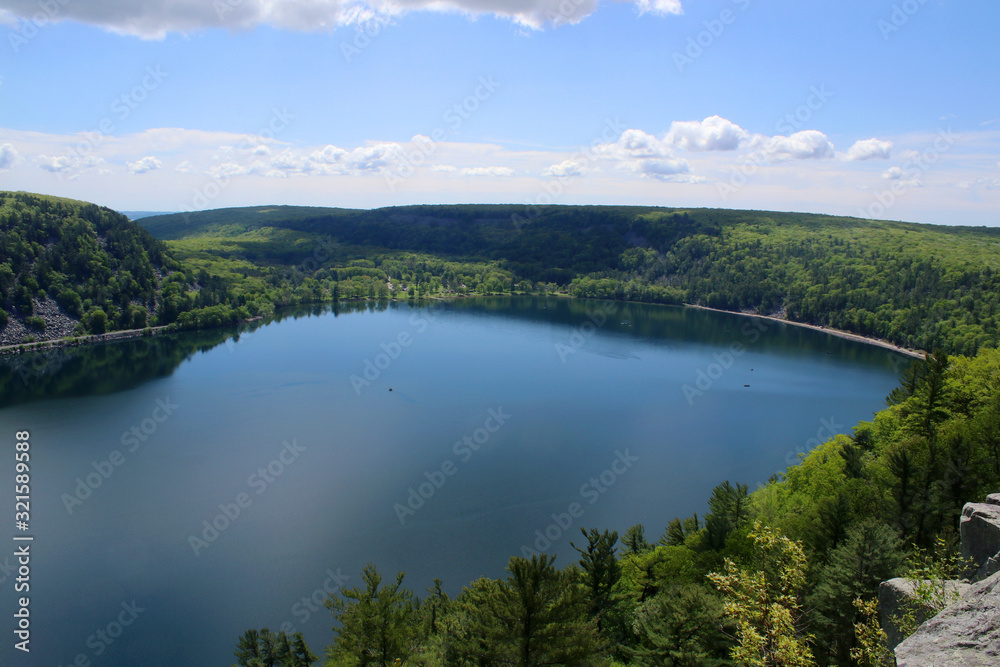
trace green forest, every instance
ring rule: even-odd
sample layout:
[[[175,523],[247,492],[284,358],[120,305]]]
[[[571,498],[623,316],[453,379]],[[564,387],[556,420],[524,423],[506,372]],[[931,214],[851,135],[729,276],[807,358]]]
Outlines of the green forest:
[[[874,337],[934,353],[911,365],[876,417],[825,443],[757,490],[731,479],[715,487],[704,514],[677,518],[666,526],[590,527],[573,539],[572,564],[559,568],[548,554],[511,556],[505,578],[470,581],[452,598],[438,580],[430,591],[410,590],[403,573],[380,573],[374,563],[361,572],[362,584],[330,598],[331,641],[317,657],[299,636],[260,627],[234,639],[238,665],[549,665],[892,665],[871,606],[880,581],[896,576],[936,579],[960,575],[963,565],[956,557],[958,512],[1000,486],[1000,275],[1000,232],[985,228],[945,227],[793,213],[602,206],[412,206],[368,211],[283,206],[230,209],[144,218],[140,225],[95,204],[31,194],[0,192],[0,333],[15,319],[45,340],[41,306],[53,302],[76,321],[75,336],[159,327],[204,329],[194,344],[157,335],[147,362],[119,381],[129,383],[166,374],[195,347],[208,349],[227,337],[212,327],[273,316],[284,306],[302,304],[376,305],[395,299],[455,298],[467,295],[547,294],[670,304],[690,304],[780,317]],[[36,387],[39,394],[75,395],[89,368],[119,365],[122,351],[108,345],[72,358],[39,354],[2,370],[6,379],[65,363],[66,371]],[[916,616],[944,603],[931,593],[923,610],[911,610],[899,623],[912,630]]]
[[[11,316],[22,319],[43,341],[45,321],[34,315],[35,304],[50,298],[78,322],[76,336],[156,326],[209,327],[272,314],[280,307],[305,303],[538,293],[668,304],[688,304],[781,317],[793,321],[841,329],[919,350],[941,349],[953,354],[974,354],[980,347],[1000,345],[1000,234],[993,228],[948,227],[793,213],[645,207],[468,205],[395,207],[371,210],[281,206],[236,208],[149,217],[134,225],[121,215],[93,204],[24,193],[0,193],[0,330]]]
[[[690,304],[783,317],[793,321],[838,328],[917,349],[973,354],[982,346],[999,344],[1000,234],[989,228],[947,227],[806,214],[704,209],[681,210],[649,207],[565,206],[482,206],[411,206],[362,211],[300,207],[256,207],[144,218],[142,224],[176,251],[179,257],[208,271],[224,272],[228,265],[240,279],[239,264],[252,276],[252,266],[296,266],[291,282],[281,288],[279,302],[305,298],[376,298],[419,296],[545,292],[566,292],[574,296],[672,304]]]
[[[455,598],[443,593],[441,580],[421,595],[407,588],[404,572],[386,576],[373,563],[361,573],[362,585],[342,590],[328,600],[333,635],[321,663],[328,666],[448,665],[478,667],[562,665],[713,666],[895,665],[873,616],[879,582],[897,576],[936,579],[959,576],[964,565],[955,557],[958,517],[964,503],[997,490],[1000,479],[1000,351],[985,348],[973,357],[939,354],[911,365],[874,420],[858,424],[851,435],[839,435],[802,457],[799,463],[752,492],[743,484],[726,481],[713,489],[705,516],[678,517],[666,526],[630,526],[622,532],[584,528],[573,542],[575,563],[558,569],[549,554],[511,556],[505,578],[469,581]],[[301,638],[264,628],[251,630],[238,639],[235,653],[239,665],[303,666],[319,660]],[[923,613],[933,613],[945,601],[930,595]],[[914,629],[913,617],[900,619],[901,628]]]

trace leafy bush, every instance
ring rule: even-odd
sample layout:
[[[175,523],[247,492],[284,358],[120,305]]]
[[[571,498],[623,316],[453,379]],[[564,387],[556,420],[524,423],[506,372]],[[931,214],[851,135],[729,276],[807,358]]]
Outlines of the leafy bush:
[[[29,327],[40,332],[45,330],[46,326],[46,321],[42,318],[38,316],[30,316],[25,318],[25,324]]]

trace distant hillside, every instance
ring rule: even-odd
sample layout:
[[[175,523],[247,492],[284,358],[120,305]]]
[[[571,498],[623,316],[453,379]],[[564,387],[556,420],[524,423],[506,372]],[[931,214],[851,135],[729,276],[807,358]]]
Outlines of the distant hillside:
[[[144,328],[155,308],[162,273],[168,268],[169,259],[166,245],[118,213],[92,204],[24,193],[0,193],[0,337],[7,343],[22,341],[24,327],[39,338],[49,337],[44,331],[51,326],[58,326],[62,335],[71,334],[76,323],[85,319],[99,329]]]
[[[918,349],[940,348],[967,354],[1000,341],[1000,229],[938,226],[797,213],[644,207],[572,206],[457,205],[391,207],[371,211],[278,206],[227,209],[147,218],[139,222],[188,258],[217,259],[261,265],[302,263],[319,241],[337,244],[337,255],[308,272],[321,283],[315,290],[328,291],[343,275],[322,270],[358,261],[367,266],[370,296],[377,296],[380,281],[414,283],[419,294],[449,293],[462,287],[485,293],[508,281],[507,292],[562,286],[576,296],[704,305],[723,309],[784,316],[790,320],[839,328]],[[407,252],[444,261],[485,264],[479,274],[451,280],[444,273],[432,284],[434,270],[409,270],[396,264]]]
[[[141,329],[152,325],[209,323],[214,324],[242,319],[259,311],[257,302],[241,294],[230,294],[229,284],[204,272],[193,272],[189,277],[164,243],[120,213],[85,202],[20,192],[0,192],[0,346],[126,329]],[[261,308],[272,309],[270,300]]]
[[[145,217],[165,215],[169,214],[169,212],[159,211],[121,211],[128,219],[134,221]]]

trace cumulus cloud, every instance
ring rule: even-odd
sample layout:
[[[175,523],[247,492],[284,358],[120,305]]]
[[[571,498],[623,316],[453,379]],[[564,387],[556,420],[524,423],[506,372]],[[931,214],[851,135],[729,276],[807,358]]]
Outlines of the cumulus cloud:
[[[415,0],[214,0],[210,2],[202,0],[103,0],[102,1],[60,3],[54,20],[73,20],[101,27],[119,33],[159,39],[171,32],[191,32],[210,28],[249,29],[264,25],[300,31],[329,30],[338,26],[360,24],[375,20],[386,21],[392,17],[415,11],[451,12],[472,16],[493,15],[532,29],[578,23],[594,13],[602,0]],[[683,13],[681,0],[614,0],[633,3],[639,14],[667,15]],[[0,15],[29,18],[38,13],[38,0],[0,0]]]
[[[674,121],[666,137],[667,141],[680,148],[691,151],[730,151],[735,150],[744,142],[750,138],[749,134],[739,126],[724,118],[715,115],[700,121]]]
[[[658,180],[676,180],[675,176],[690,173],[688,161],[674,157],[669,143],[643,131],[635,129],[626,129],[615,142],[608,142],[594,146],[594,154],[598,157],[617,161],[620,169]]]
[[[847,152],[845,158],[850,161],[859,161],[875,159],[889,159],[893,145],[892,141],[885,141],[874,138],[870,139],[857,141]]]
[[[146,156],[135,162],[126,162],[126,164],[128,171],[134,174],[142,174],[162,167],[162,162],[154,156]]]
[[[459,173],[466,176],[508,177],[516,175],[515,170],[509,167],[495,166],[489,166],[487,167],[471,167],[461,169]]]
[[[584,166],[578,162],[573,160],[565,160],[559,163],[551,165],[542,172],[542,176],[561,177],[575,177],[582,176],[585,172]]]
[[[49,156],[42,154],[37,156],[36,161],[41,169],[49,172],[67,176],[73,181],[79,174],[104,162],[103,158],[92,155],[82,157],[74,153],[69,153],[59,156]]]
[[[900,180],[903,176],[903,171],[899,166],[894,166],[882,172],[881,178],[887,180]]]
[[[599,155],[615,158],[622,158],[633,159],[671,157],[672,153],[669,144],[639,129],[626,129],[616,141],[599,144],[594,147],[594,152]]]
[[[674,177],[680,175],[690,173],[690,168],[686,160],[680,159],[669,159],[658,158],[639,161],[638,170],[644,176],[658,180],[675,180]]]
[[[683,14],[683,9],[680,0],[634,0],[640,14],[650,13],[662,15],[671,14]]]
[[[777,135],[763,140],[764,148],[768,155],[780,159],[825,159],[834,157],[834,147],[825,134],[816,130],[804,130],[788,136]]]
[[[16,164],[21,161],[21,156],[11,143],[5,143],[0,146],[0,171],[10,169]]]
[[[359,147],[349,150],[331,144],[308,152],[294,151],[288,148],[266,162],[258,162],[270,169],[292,174],[341,175],[357,175],[367,173],[379,173],[384,170],[393,168],[404,160],[405,154],[401,145],[394,142],[382,142]]]

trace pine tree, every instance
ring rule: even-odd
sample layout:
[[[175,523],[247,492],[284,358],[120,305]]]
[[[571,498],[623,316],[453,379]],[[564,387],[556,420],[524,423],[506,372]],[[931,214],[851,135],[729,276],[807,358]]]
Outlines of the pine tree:
[[[598,532],[596,528],[588,532],[582,527],[580,532],[589,540],[585,549],[581,549],[571,542],[571,546],[581,554],[580,567],[583,573],[583,580],[590,593],[590,617],[596,619],[598,629],[603,630],[603,616],[613,606],[612,591],[622,574],[616,556],[618,536],[616,531],[608,531]]]
[[[341,627],[333,629],[337,636],[333,645],[328,647],[328,653],[332,656],[349,656],[362,666],[390,667],[397,660],[405,660],[414,648],[414,640],[417,634],[417,619],[412,592],[401,586],[405,574],[400,571],[392,583],[382,586],[382,577],[372,563],[363,569],[362,577],[365,587],[340,590],[340,597],[327,599],[326,605]]]
[[[455,653],[482,667],[496,665],[514,665],[518,667],[537,667],[543,665],[583,665],[600,653],[601,645],[595,623],[587,618],[588,603],[585,590],[577,581],[578,574],[572,570],[558,571],[553,566],[554,556],[536,555],[529,560],[517,557],[511,559],[508,565],[509,577],[503,581],[481,579],[465,589],[458,600],[468,622],[456,644]]]

